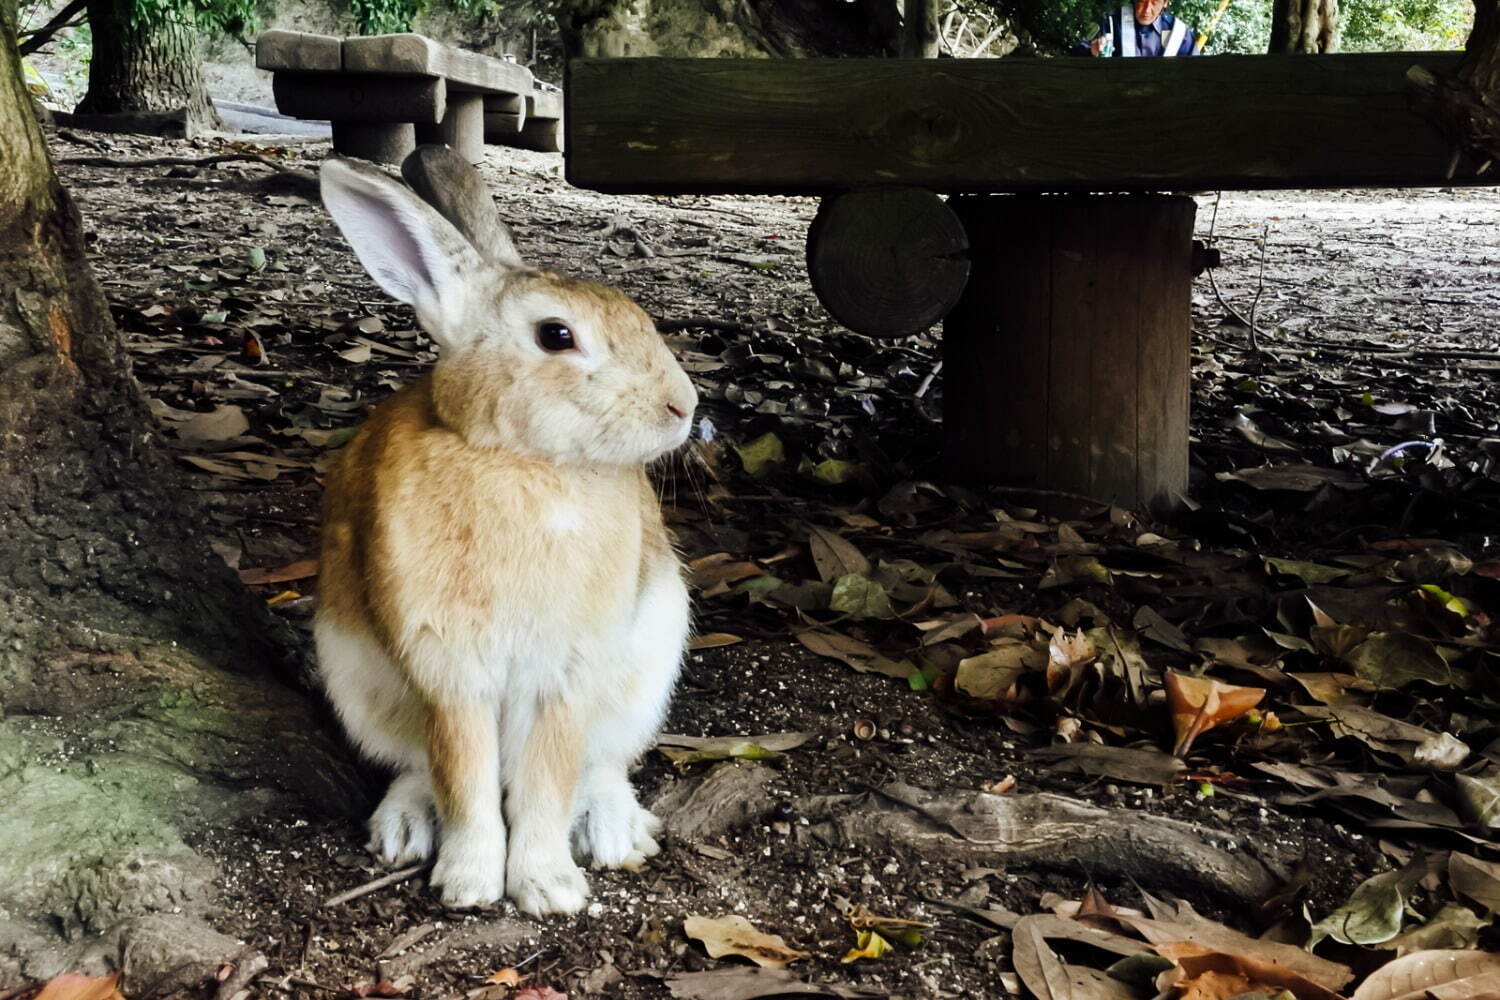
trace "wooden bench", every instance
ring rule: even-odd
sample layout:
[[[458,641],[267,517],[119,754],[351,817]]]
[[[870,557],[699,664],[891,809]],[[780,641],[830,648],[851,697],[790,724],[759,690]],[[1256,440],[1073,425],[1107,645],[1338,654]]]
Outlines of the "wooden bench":
[[[273,73],[273,89],[278,111],[298,118],[331,121],[336,152],[387,163],[398,163],[420,142],[448,143],[472,162],[481,161],[485,142],[553,152],[560,151],[562,95],[542,86],[524,66],[443,44],[413,33],[346,38],[275,30],[260,34],[256,47],[256,65]]]
[[[1077,492],[1131,506],[1170,506],[1187,492],[1190,316],[1195,202],[1152,192],[1321,187],[1418,186],[1496,182],[1456,153],[1413,101],[1405,77],[1414,64],[1442,74],[1457,67],[1459,52],[1319,56],[1223,56],[1196,59],[802,60],[585,59],[571,62],[566,83],[566,178],[575,185],[610,192],[804,194],[824,199],[809,234],[808,269],[819,298],[846,327],[878,336],[908,335],[943,319],[946,462],[952,478]]]

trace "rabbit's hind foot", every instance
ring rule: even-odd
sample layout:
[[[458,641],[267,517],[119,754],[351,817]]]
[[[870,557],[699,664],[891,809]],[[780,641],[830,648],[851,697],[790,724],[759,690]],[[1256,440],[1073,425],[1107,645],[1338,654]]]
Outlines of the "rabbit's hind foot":
[[[392,867],[426,860],[433,852],[435,836],[434,803],[429,777],[424,769],[401,772],[392,782],[384,798],[372,815],[369,824],[370,838],[366,848],[384,864]]]

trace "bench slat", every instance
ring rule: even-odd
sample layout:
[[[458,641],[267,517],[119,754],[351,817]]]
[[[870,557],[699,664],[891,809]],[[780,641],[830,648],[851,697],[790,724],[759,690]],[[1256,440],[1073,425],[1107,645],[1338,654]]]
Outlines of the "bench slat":
[[[407,33],[347,38],[343,40],[343,67],[349,71],[445,77],[452,89],[474,91],[487,94],[529,94],[534,87],[532,74],[525,67],[478,53],[443,44],[420,35]]]
[[[1156,190],[1438,185],[1473,181],[1473,164],[1461,164],[1456,179],[1447,176],[1452,150],[1436,129],[1409,107],[1404,73],[1416,63],[1440,73],[1456,68],[1460,53],[1378,53],[1307,57],[1237,56],[1168,60],[1126,59],[875,60],[581,59],[570,62],[567,86],[567,177],[575,185],[611,192],[813,193],[895,183],[943,191]]]

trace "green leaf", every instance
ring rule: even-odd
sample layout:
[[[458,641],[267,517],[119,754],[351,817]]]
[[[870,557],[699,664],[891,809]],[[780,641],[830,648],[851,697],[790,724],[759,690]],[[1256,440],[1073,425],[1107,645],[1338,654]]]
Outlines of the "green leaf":
[[[786,462],[784,445],[778,436],[773,433],[767,433],[743,445],[735,445],[734,449],[738,456],[746,473],[754,478],[762,478]]]
[[[845,954],[841,960],[845,965],[860,959],[878,959],[887,953],[892,947],[888,941],[877,932],[873,930],[865,930],[857,933],[856,947]]]
[[[1425,858],[1421,856],[1402,869],[1377,875],[1360,884],[1354,891],[1347,902],[1313,926],[1307,947],[1311,949],[1326,936],[1344,944],[1375,945],[1389,941],[1400,933],[1405,913],[1406,896],[1425,873],[1427,866]]]
[[[1264,557],[1263,561],[1270,571],[1278,574],[1293,576],[1309,584],[1317,584],[1328,583],[1351,575],[1352,571],[1348,568],[1332,567],[1310,562],[1270,557]]]
[[[1470,617],[1474,611],[1467,601],[1448,592],[1434,584],[1425,584],[1419,587],[1429,600],[1445,610],[1464,618]]]
[[[894,617],[888,593],[881,584],[867,577],[856,574],[846,574],[834,582],[829,608],[861,619],[868,618],[884,619]]]
[[[797,470],[815,479],[830,485],[841,485],[862,475],[863,467],[860,463],[832,458],[815,464],[805,458]]]
[[[1386,688],[1397,688],[1418,680],[1441,686],[1449,686],[1456,680],[1453,673],[1431,642],[1408,633],[1378,632],[1349,652],[1346,659],[1357,676]]]
[[[1477,915],[1466,907],[1450,902],[1423,925],[1391,940],[1387,945],[1395,947],[1399,954],[1438,949],[1469,949],[1476,947],[1479,929],[1488,926],[1490,921]]]
[[[260,271],[265,268],[267,261],[266,253],[263,248],[256,246],[249,249],[246,255],[248,266],[254,271]]]

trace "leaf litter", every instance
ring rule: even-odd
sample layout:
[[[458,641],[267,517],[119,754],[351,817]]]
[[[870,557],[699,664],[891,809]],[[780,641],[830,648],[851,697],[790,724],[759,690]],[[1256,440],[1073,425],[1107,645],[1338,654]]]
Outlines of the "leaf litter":
[[[1357,858],[1358,879],[1288,881],[1286,898],[1261,915],[1158,901],[1147,918],[1115,906],[1082,921],[1034,913],[1012,921],[994,947],[969,943],[959,981],[1023,985],[1037,996],[1143,996],[1166,975],[1180,995],[1223,996],[1228,984],[1308,996],[1345,995],[1350,967],[1299,950],[1323,928],[1325,951],[1368,971],[1353,997],[1382,997],[1384,969],[1444,988],[1491,974],[1461,958],[1494,946],[1496,826],[1500,824],[1500,667],[1492,618],[1500,604],[1500,563],[1492,536],[1500,511],[1496,378],[1488,368],[1443,360],[1444,332],[1418,330],[1429,271],[1414,277],[1414,300],[1349,332],[1329,313],[1283,327],[1262,355],[1236,349],[1234,329],[1212,329],[1213,304],[1195,309],[1193,503],[1163,519],[1058,494],[940,485],[935,337],[879,344],[831,326],[792,275],[798,266],[739,203],[800,218],[808,206],[727,199],[608,199],[570,190],[531,165],[491,179],[527,250],[549,260],[538,225],[589,246],[588,214],[603,205],[635,204],[634,228],[668,253],[555,261],[633,288],[694,372],[703,396],[699,446],[664,478],[669,516],[690,561],[701,635],[690,661],[682,730],[723,732],[672,744],[683,767],[772,767],[778,783],[847,772],[900,773],[915,753],[971,760],[974,786],[1056,788],[1159,808],[1306,816]],[[431,362],[434,350],[406,312],[373,291],[333,231],[305,199],[265,193],[254,166],[226,165],[217,179],[151,180],[152,191],[172,191],[186,212],[231,203],[237,210],[184,216],[179,229],[144,223],[109,173],[76,168],[68,179],[104,232],[99,270],[163,434],[252,583],[272,600],[283,582],[313,580],[318,479],[367,409]],[[752,980],[755,969],[678,970],[660,980],[674,996],[886,995],[863,977],[893,975],[920,996],[919,955],[952,956],[969,931],[938,921],[917,952],[883,950],[879,925],[855,929],[837,909],[801,925],[772,893],[759,907],[822,972]],[[729,726],[691,705],[691,682],[755,670],[782,700],[829,692],[859,714],[835,729],[814,714],[767,716],[764,701]],[[922,863],[897,854],[889,864],[860,862],[865,905],[934,922],[920,892],[887,869]],[[952,894],[1036,906],[1036,876],[950,874]],[[800,828],[784,794],[749,826],[773,853]],[[1135,956],[1081,944],[1046,918],[1134,941]],[[670,947],[648,910],[609,947]],[[714,244],[748,244],[775,269],[715,262]],[[742,865],[734,840],[701,844],[700,860]],[[753,734],[795,731],[811,739],[798,749]],[[311,606],[300,597],[277,605],[303,624]],[[821,847],[824,867],[846,871],[852,860]],[[1288,273],[1308,273],[1298,251],[1285,249]],[[110,138],[123,151],[156,141]],[[1234,929],[1270,930],[1285,945]]]

